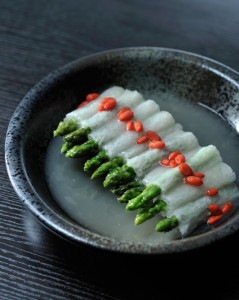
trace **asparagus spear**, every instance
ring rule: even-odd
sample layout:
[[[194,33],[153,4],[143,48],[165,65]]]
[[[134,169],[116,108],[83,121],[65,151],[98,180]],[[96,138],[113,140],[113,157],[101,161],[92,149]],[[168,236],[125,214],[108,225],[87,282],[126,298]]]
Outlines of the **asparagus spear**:
[[[71,143],[75,145],[79,145],[79,143],[80,143],[87,140],[87,138],[88,134],[92,131],[91,130],[88,126],[88,128],[81,128],[74,131],[64,136],[64,141],[67,142]]]
[[[70,120],[62,121],[58,124],[58,126],[54,132],[53,131],[53,136],[55,137],[59,135],[65,135],[71,132],[72,132],[78,128],[78,124],[76,120],[74,119],[68,119]]]
[[[93,152],[97,150],[98,148],[98,144],[97,142],[93,140],[90,140],[81,145],[77,145],[72,148],[66,152],[66,157],[74,158],[78,158]]]
[[[127,190],[138,187],[145,187],[141,185],[139,181],[133,181],[126,184],[120,186],[120,187],[112,189],[111,190],[112,193],[117,196],[122,196]]]
[[[119,202],[122,203],[126,203],[131,199],[136,197],[140,194],[142,193],[145,188],[146,187],[141,186],[139,187],[132,188],[124,192],[124,194],[120,197],[118,199]]]
[[[119,183],[126,183],[131,180],[135,178],[136,174],[133,168],[128,166],[125,163],[121,168],[117,168],[112,172],[110,172],[105,180],[107,182],[103,183],[108,187],[113,186],[111,187],[117,186],[115,187],[119,186]]]
[[[138,225],[153,217],[157,214],[161,212],[166,210],[167,206],[167,204],[162,200],[157,200],[149,207],[145,208],[139,212],[137,214],[134,222],[136,226],[137,225]]]
[[[167,232],[175,228],[176,226],[177,228],[178,223],[178,219],[174,216],[173,216],[169,218],[165,218],[159,221],[156,225],[155,230],[159,232]]]
[[[118,167],[123,165],[123,159],[121,157],[117,157],[108,162],[106,162],[99,166],[93,174],[92,173],[91,179],[95,179],[102,176],[107,174],[112,170]]]
[[[130,180],[134,179],[136,175],[133,168],[126,165],[121,166],[123,167],[118,167],[112,170],[106,177],[103,183],[104,187],[106,188],[110,188],[119,186],[123,183],[129,182]]]
[[[109,160],[107,153],[104,151],[100,151],[97,155],[90,159],[86,161],[86,162],[84,166],[84,171],[88,172],[89,171],[93,171],[95,170],[101,165]]]
[[[157,196],[161,193],[161,189],[156,185],[152,185],[154,184],[147,186],[141,194],[134,198],[129,201],[126,207],[127,210],[134,210],[142,207],[151,200]]]
[[[69,150],[75,145],[69,142],[64,142],[62,145],[61,149],[61,153],[63,154],[67,152]]]

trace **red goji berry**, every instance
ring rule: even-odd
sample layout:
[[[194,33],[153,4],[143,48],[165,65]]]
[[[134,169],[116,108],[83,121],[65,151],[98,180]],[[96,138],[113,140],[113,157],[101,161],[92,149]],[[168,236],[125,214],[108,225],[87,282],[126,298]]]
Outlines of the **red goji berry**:
[[[187,176],[184,180],[185,183],[188,184],[196,186],[201,186],[203,183],[202,179],[198,177],[194,176]]]
[[[138,120],[139,121],[134,121],[134,127],[136,132],[142,132],[143,130],[143,126],[142,122]]]
[[[89,102],[94,100],[99,97],[99,94],[97,93],[91,93],[86,96],[86,101]]]
[[[151,141],[148,146],[150,149],[163,149],[165,147],[165,143],[162,141]]]
[[[193,175],[193,172],[191,168],[188,164],[184,163],[182,163],[179,165],[179,169],[181,173],[185,176],[189,176]],[[177,163],[176,159],[175,160]]]
[[[222,210],[223,214],[227,214],[228,213],[232,210],[233,206],[232,202],[228,202],[226,203],[222,206]]]
[[[211,188],[206,191],[206,195],[210,197],[216,196],[218,194],[218,190],[215,188]]]
[[[222,217],[222,215],[212,215],[214,216],[210,216],[208,219],[207,224],[212,225],[218,222]]]

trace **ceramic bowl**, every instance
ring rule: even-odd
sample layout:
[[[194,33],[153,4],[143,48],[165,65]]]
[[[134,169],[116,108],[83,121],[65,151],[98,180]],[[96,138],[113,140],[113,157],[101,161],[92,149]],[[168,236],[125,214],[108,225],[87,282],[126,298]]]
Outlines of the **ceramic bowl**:
[[[158,254],[179,252],[204,246],[222,238],[238,230],[239,226],[238,210],[224,222],[209,231],[200,233],[186,238],[161,244],[151,244],[123,241],[102,235],[87,228],[71,219],[59,206],[49,191],[44,172],[44,161],[47,147],[52,137],[52,132],[67,113],[75,108],[80,99],[84,98],[86,94],[92,91],[101,91],[112,85],[117,85],[140,91],[144,95],[155,95],[159,93],[170,92],[189,101],[200,102],[217,113],[231,126],[231,130],[239,132],[239,74],[225,65],[205,57],[195,54],[172,49],[145,47],[138,48],[125,48],[112,50],[81,58],[66,65],[50,74],[34,86],[22,100],[12,117],[7,131],[5,153],[7,169],[12,184],[17,194],[21,200],[40,221],[55,233],[73,242],[115,252],[145,254]]]

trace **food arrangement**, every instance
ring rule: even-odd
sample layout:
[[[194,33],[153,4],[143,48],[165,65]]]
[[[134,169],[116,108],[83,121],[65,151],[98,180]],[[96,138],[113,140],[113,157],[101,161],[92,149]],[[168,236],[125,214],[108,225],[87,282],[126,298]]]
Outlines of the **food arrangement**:
[[[196,137],[192,132],[185,132],[181,124],[176,123],[172,115],[166,111],[161,111],[157,103],[152,100],[145,100],[139,92],[129,90],[114,86],[100,94],[94,93],[87,95],[85,101],[81,103],[77,109],[67,114],[54,132],[54,136],[62,135],[64,142],[60,151],[68,158],[76,158],[84,156],[88,158],[84,166],[84,171],[91,173],[91,178],[104,178],[103,186],[117,196],[118,201],[125,204],[126,211],[138,210],[134,223],[138,225],[150,219],[155,218],[155,230],[159,232],[166,232],[178,227],[182,237],[189,235],[199,225],[206,221],[209,227],[222,220],[233,211],[235,200],[239,197],[239,192],[235,182],[236,176],[231,167],[224,163],[218,150],[214,145],[200,146]]]

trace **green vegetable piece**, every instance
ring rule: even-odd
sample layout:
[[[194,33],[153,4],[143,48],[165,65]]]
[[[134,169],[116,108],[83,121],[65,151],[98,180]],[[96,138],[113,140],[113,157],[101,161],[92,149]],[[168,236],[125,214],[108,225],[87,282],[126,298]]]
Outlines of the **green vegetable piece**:
[[[80,128],[64,136],[64,141],[67,142],[71,143],[75,145],[79,145],[81,143],[86,141],[87,139],[88,134],[92,131],[91,130],[90,128]]]
[[[62,154],[66,153],[67,151],[71,149],[74,145],[74,144],[67,142],[66,142],[62,144],[61,151]]]
[[[146,221],[147,220],[152,218],[157,214],[161,212],[166,210],[167,206],[167,204],[162,200],[157,200],[149,207],[145,208],[139,212],[137,214],[134,222],[136,226]]]
[[[106,162],[101,165],[96,170],[93,174],[92,173],[91,179],[95,179],[105,175],[109,173],[112,170],[118,167],[119,166],[123,165],[123,159],[121,157],[117,157],[108,162]]]
[[[174,215],[173,217],[167,218],[165,218],[159,221],[156,226],[155,229],[158,232],[167,232],[175,228],[175,226],[176,228],[178,224],[178,220]]]
[[[77,145],[72,148],[66,152],[66,157],[74,158],[78,158],[91,153],[98,150],[98,143],[94,140],[90,140],[81,145]]]
[[[101,165],[109,159],[107,153],[104,151],[100,151],[97,155],[90,159],[86,161],[86,162],[84,166],[84,171],[88,172],[89,171],[93,171],[95,170]]]
[[[106,177],[103,183],[104,187],[107,188],[111,188],[119,186],[123,183],[126,183],[130,181],[135,178],[136,174],[133,168],[126,165],[124,165],[121,167],[116,168],[109,173]]]
[[[112,193],[117,196],[122,196],[127,190],[138,187],[141,187],[146,188],[138,181],[133,181],[131,182],[130,182],[126,184],[120,186],[120,187],[112,189],[111,190]]]
[[[143,208],[148,202],[157,196],[161,193],[161,189],[156,185],[152,185],[154,184],[147,186],[143,192],[135,198],[129,201],[126,207],[127,210],[134,210],[139,208]]]
[[[53,136],[55,137],[59,135],[65,135],[71,132],[72,132],[78,128],[78,124],[76,120],[74,119],[68,119],[70,120],[62,121],[58,124],[58,126],[54,132],[53,131]]]
[[[126,203],[130,200],[136,197],[140,194],[142,193],[145,188],[146,187],[142,186],[140,187],[136,187],[128,190],[124,192],[124,194],[120,197],[118,199],[119,202],[122,203]]]

